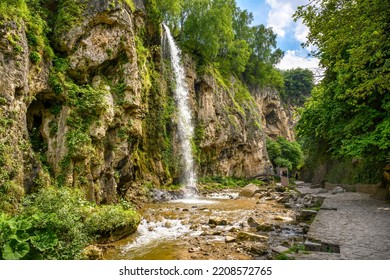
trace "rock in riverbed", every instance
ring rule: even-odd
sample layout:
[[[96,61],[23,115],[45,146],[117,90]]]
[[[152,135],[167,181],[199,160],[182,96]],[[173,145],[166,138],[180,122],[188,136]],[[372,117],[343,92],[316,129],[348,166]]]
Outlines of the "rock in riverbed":
[[[239,240],[243,240],[256,241],[263,242],[268,241],[269,238],[267,236],[254,234],[242,231],[238,233],[237,238]]]

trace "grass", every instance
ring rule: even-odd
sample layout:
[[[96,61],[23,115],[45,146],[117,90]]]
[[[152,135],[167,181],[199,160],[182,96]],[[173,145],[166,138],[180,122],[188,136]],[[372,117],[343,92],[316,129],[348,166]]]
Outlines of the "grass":
[[[305,249],[305,248],[304,244],[294,244],[294,245],[284,252],[277,254],[275,257],[276,260],[293,260],[295,259],[291,254],[295,253],[296,254],[300,252],[301,252],[305,254],[308,252]]]
[[[236,188],[242,188],[251,183],[257,185],[263,185],[264,183],[263,181],[255,179],[251,179],[241,178],[229,177],[215,176],[213,177],[204,177],[199,179],[198,184],[199,185],[201,190],[206,190],[210,191],[215,190],[229,189]]]

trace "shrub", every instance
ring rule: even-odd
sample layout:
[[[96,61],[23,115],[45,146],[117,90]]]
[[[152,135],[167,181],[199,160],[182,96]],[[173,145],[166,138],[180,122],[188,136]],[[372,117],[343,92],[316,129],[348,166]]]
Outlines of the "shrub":
[[[287,140],[282,137],[278,137],[275,141],[269,138],[267,139],[266,144],[267,149],[269,157],[273,166],[286,167],[288,168],[290,172],[299,169],[303,162],[303,154],[300,145],[296,142],[291,142]]]
[[[17,215],[10,217],[5,214],[0,214],[0,259],[81,259],[83,249],[98,238],[111,234],[117,229],[127,228],[126,234],[135,230],[139,222],[139,215],[127,204],[98,206],[83,199],[83,192],[74,189],[49,187],[42,189],[37,193],[26,197],[23,202],[23,207]]]

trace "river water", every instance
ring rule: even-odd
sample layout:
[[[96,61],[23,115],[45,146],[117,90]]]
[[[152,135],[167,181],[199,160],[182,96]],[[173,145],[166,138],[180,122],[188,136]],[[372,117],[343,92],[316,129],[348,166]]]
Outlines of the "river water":
[[[119,241],[107,247],[104,255],[105,259],[173,260],[178,259],[252,259],[257,257],[249,252],[254,250],[253,246],[261,246],[266,251],[272,244],[277,245],[292,237],[294,238],[300,235],[292,223],[294,216],[294,212],[273,200],[238,198],[238,192],[222,192],[192,199],[174,200],[161,203],[145,204],[141,213],[143,217],[137,231],[133,236]],[[231,237],[235,238],[239,232],[245,232],[264,235],[268,240],[264,242],[253,242],[239,241],[227,242],[227,238]],[[247,222],[250,217],[257,222],[269,225],[272,229],[266,232],[259,232]]]

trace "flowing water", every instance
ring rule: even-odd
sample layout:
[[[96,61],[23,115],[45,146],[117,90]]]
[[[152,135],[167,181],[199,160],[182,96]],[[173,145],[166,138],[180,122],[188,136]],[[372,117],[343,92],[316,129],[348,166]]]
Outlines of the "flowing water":
[[[168,43],[169,49],[170,59],[174,75],[174,80],[175,88],[174,95],[178,110],[178,133],[182,156],[183,166],[182,179],[185,187],[184,191],[186,197],[192,197],[197,194],[197,188],[196,186],[197,182],[192,151],[192,147],[191,142],[193,138],[194,131],[189,103],[189,94],[185,78],[185,73],[181,61],[181,53],[172,36],[169,29],[166,25],[163,25],[165,32],[165,38]]]
[[[294,213],[289,209],[285,209],[284,206],[273,201],[261,201],[250,199],[238,198],[238,192],[222,192],[192,199],[184,199],[145,205],[141,213],[143,218],[136,233],[130,237],[110,245],[106,250],[104,255],[104,259],[142,259],[146,260],[183,259],[250,259],[254,258],[242,246],[242,242],[226,243],[227,236],[236,236],[239,231],[268,235],[270,240],[269,244],[296,234],[290,227]],[[258,233],[255,228],[251,228],[248,223],[250,216],[260,223],[270,223],[274,229],[271,233]]]

